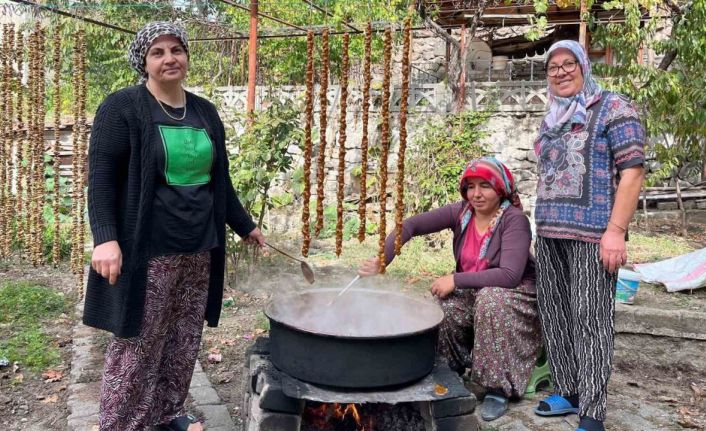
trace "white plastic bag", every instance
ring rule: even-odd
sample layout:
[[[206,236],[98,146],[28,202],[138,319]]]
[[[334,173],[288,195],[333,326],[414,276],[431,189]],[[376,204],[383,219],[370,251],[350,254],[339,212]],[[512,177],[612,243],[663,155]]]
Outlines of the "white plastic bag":
[[[650,283],[661,283],[665,285],[668,292],[674,292],[684,290],[695,289],[706,286],[706,247],[694,252],[654,263],[636,264],[634,269],[641,274],[643,281]]]

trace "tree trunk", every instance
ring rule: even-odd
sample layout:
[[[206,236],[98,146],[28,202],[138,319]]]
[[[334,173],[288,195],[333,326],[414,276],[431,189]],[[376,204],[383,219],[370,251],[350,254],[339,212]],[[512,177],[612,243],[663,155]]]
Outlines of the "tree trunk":
[[[678,176],[676,180],[676,184],[677,200],[679,209],[681,213],[681,231],[682,237],[687,238],[687,224],[686,213],[683,202],[681,193],[681,189]]]

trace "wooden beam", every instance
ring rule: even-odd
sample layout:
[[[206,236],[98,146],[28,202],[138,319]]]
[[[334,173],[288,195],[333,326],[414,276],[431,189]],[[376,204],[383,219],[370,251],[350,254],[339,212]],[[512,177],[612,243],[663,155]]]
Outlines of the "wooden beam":
[[[580,7],[580,16],[579,39],[579,44],[584,47],[585,52],[587,53],[589,52],[586,23],[584,17],[587,11],[586,0],[581,0]]]
[[[247,112],[252,119],[251,115],[254,111],[257,73],[257,47],[258,39],[257,35],[258,15],[258,0],[251,0],[250,7],[250,27],[248,52],[249,56],[248,67],[248,82],[247,105]]]
[[[460,51],[459,55],[460,67],[461,68],[458,85],[459,85],[459,94],[457,102],[457,112],[461,112],[464,110],[466,93],[466,71],[467,57],[466,55],[468,47],[466,41],[466,28],[463,24],[461,28],[460,39]]]

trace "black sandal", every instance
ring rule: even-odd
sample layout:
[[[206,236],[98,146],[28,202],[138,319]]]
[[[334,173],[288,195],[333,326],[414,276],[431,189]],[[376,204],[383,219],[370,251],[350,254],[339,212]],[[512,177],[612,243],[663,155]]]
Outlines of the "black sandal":
[[[188,431],[189,426],[200,422],[196,417],[190,414],[185,414],[187,415],[177,417],[173,419],[167,424],[161,425],[160,429],[164,431]]]

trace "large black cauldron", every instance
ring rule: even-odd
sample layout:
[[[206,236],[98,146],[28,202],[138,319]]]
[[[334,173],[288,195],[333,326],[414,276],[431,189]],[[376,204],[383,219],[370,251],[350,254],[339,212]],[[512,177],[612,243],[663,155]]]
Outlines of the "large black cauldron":
[[[410,383],[427,375],[433,368],[436,351],[439,325],[443,318],[443,312],[437,304],[394,292],[369,289],[354,289],[330,302],[339,293],[340,289],[313,289],[282,296],[267,305],[265,312],[270,321],[270,358],[277,368],[298,379],[322,385],[352,388],[372,388]]]

